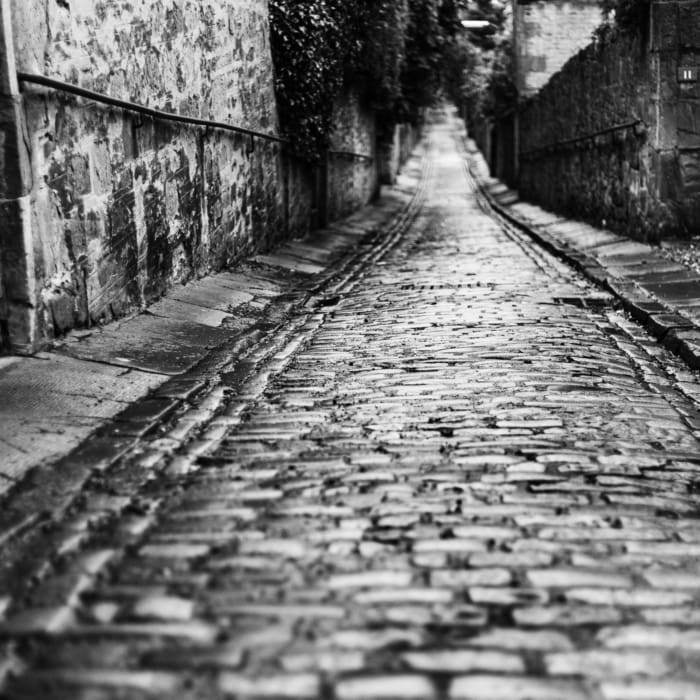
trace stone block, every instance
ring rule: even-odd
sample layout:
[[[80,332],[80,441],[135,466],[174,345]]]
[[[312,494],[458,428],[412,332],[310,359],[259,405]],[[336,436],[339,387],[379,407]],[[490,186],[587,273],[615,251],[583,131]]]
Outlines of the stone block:
[[[655,147],[662,149],[671,148],[675,147],[678,134],[677,125],[677,100],[675,96],[673,98],[661,101],[659,112],[659,127]]]
[[[90,190],[98,194],[110,193],[112,189],[112,173],[110,149],[105,141],[99,141],[94,144],[91,150],[89,159],[90,171]]]
[[[359,676],[342,679],[336,684],[334,695],[339,700],[394,700],[401,697],[405,700],[432,700],[437,697],[437,693],[430,678],[421,675],[405,674],[406,675],[366,676]]]
[[[679,154],[679,161],[682,192],[682,201],[688,197],[700,194],[700,153],[694,152],[687,152]],[[700,134],[694,134],[696,141],[692,144],[700,147]]]
[[[678,3],[679,35],[679,44],[681,48],[687,49],[700,48],[700,3],[696,2],[684,3]]]
[[[545,663],[548,673],[553,676],[564,675],[574,676],[581,675],[608,678],[612,676],[628,675],[659,676],[667,674],[675,670],[671,660],[655,651],[631,651],[588,650],[573,652],[548,654],[545,659]]]
[[[544,678],[520,676],[495,675],[475,675],[459,676],[453,679],[449,687],[449,700],[522,700],[533,698],[540,700],[583,700],[590,697],[588,693],[580,682],[567,680],[556,680]]]
[[[521,58],[520,63],[522,70],[529,72],[545,72],[547,69],[547,57],[544,55],[539,55],[535,56],[525,56]]]
[[[678,4],[674,2],[661,2],[652,5],[652,26],[653,30],[652,43],[652,47],[654,51],[673,51],[678,47],[679,41],[678,31],[679,19],[679,15]]]

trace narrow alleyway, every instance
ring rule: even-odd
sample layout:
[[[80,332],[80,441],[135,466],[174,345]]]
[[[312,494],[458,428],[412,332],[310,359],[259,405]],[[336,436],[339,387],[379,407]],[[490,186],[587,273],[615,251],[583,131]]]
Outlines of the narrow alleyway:
[[[300,332],[258,374],[231,409],[231,429],[215,454],[192,451],[142,488],[140,506],[96,531],[64,574],[51,574],[27,597],[28,611],[9,617],[1,632],[16,667],[3,692],[10,699],[254,698],[516,700],[686,700],[700,697],[700,455],[695,422],[695,376],[613,306],[613,300],[562,263],[508,229],[482,208],[450,125],[442,122],[429,130],[424,205],[401,241],[356,280],[316,306]],[[52,620],[37,636],[36,620]]]

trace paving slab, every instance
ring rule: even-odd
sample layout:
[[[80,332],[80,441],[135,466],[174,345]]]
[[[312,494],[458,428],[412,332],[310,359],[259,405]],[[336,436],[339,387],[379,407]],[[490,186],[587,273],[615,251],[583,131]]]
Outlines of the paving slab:
[[[323,266],[304,261],[303,259],[287,254],[271,254],[269,255],[258,255],[253,258],[254,262],[272,267],[277,267],[296,272],[312,275],[316,275],[320,273],[324,270]]]
[[[653,253],[653,249],[648,245],[629,240],[624,239],[613,242],[607,243],[587,249],[599,259],[605,260],[605,262],[614,263],[621,259],[626,260],[633,258],[639,259],[643,256],[648,256]]]
[[[558,223],[562,223],[565,219],[558,214],[552,212],[548,212],[528,203],[523,201],[518,202],[509,208],[524,219],[542,226],[547,226]]]
[[[334,251],[338,250],[341,246],[340,242],[331,240],[326,246],[316,246],[309,244],[304,244],[296,242],[292,242],[284,245],[279,252],[284,252],[314,263],[327,264],[331,258]]]
[[[696,272],[687,270],[674,270],[657,273],[650,273],[639,275],[627,275],[641,286],[650,289],[652,285],[658,284],[663,285],[669,284],[688,283],[696,285],[700,284],[700,277]]]
[[[70,339],[58,348],[57,352],[62,355],[165,375],[181,374],[192,368],[206,352],[219,346],[231,338],[233,332],[222,328],[214,328],[195,322],[151,315],[146,313],[95,331],[89,336],[79,339]]]
[[[650,247],[645,247],[645,250],[625,253],[602,256],[601,262],[609,267],[616,266],[622,268],[630,267],[662,265],[669,262],[662,258]],[[681,265],[677,269],[685,269]],[[597,256],[600,261],[601,256]]]
[[[222,272],[217,275],[217,279],[219,283],[233,289],[253,294],[256,297],[272,298],[284,292],[285,286],[279,279],[275,281],[265,276],[261,275],[259,271],[245,270],[234,272]]]
[[[657,262],[651,259],[648,263],[621,265],[618,260],[613,265],[607,266],[608,271],[616,276],[639,280],[642,284],[647,281],[652,282],[667,280],[679,281],[681,279],[689,278],[692,273],[686,268],[673,263]]]
[[[690,280],[680,281],[670,280],[655,282],[641,281],[641,286],[658,297],[660,301],[668,303],[672,305],[679,302],[696,304],[700,304],[700,278],[695,275],[690,275]]]
[[[596,229],[584,223],[566,220],[547,226],[547,230],[554,236],[568,242],[576,242],[576,246],[584,250],[592,249],[596,249],[602,246],[619,243],[620,237],[613,233]]]
[[[194,283],[179,287],[171,291],[168,298],[200,306],[207,309],[214,309],[226,312],[230,312],[239,306],[248,303],[254,299],[254,295],[249,292],[233,289],[217,276],[213,276],[199,280]]]
[[[0,404],[0,475],[14,480],[20,478],[29,467],[55,459],[83,440],[108,419],[161,383],[162,379],[154,374],[87,361],[52,353],[41,353],[33,358],[12,358],[0,364],[0,391],[4,400]],[[0,480],[0,491],[5,490],[12,482]]]
[[[215,308],[206,308],[202,305],[190,303],[167,297],[150,306],[148,310],[150,314],[169,319],[187,321],[215,328],[221,327],[224,322],[234,318],[232,314]]]

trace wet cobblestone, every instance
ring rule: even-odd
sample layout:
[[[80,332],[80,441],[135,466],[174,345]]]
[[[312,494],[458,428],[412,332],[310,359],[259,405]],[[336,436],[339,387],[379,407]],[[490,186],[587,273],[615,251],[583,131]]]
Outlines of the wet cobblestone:
[[[0,631],[22,660],[4,685],[9,698],[257,698],[498,700],[688,700],[700,697],[700,527],[697,378],[616,308],[612,300],[566,266],[533,246],[482,209],[447,125],[431,129],[427,202],[400,242],[326,305],[310,310],[293,339],[269,360],[232,405],[206,420],[211,439],[195,441],[160,475],[143,481],[137,509],[110,501],[92,502],[91,509],[115,513],[107,526],[75,530],[74,553],[8,613]]]

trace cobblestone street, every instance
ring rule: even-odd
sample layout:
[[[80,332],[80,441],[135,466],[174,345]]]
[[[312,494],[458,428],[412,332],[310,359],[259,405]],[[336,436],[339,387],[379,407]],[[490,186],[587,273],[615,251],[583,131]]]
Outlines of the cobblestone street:
[[[91,485],[103,494],[68,514],[53,566],[7,610],[0,643],[6,661],[5,698],[35,700],[316,698],[324,700],[688,700],[700,698],[700,462],[697,376],[618,309],[612,298],[491,214],[470,178],[459,140],[448,122],[440,122],[428,131],[421,207],[409,230],[361,273],[310,303],[306,313],[289,320],[295,330],[205,428],[223,435],[212,451],[205,440],[191,441],[160,473],[148,472],[143,462],[123,469],[117,489],[104,473]],[[92,521],[107,501],[115,515]]]

